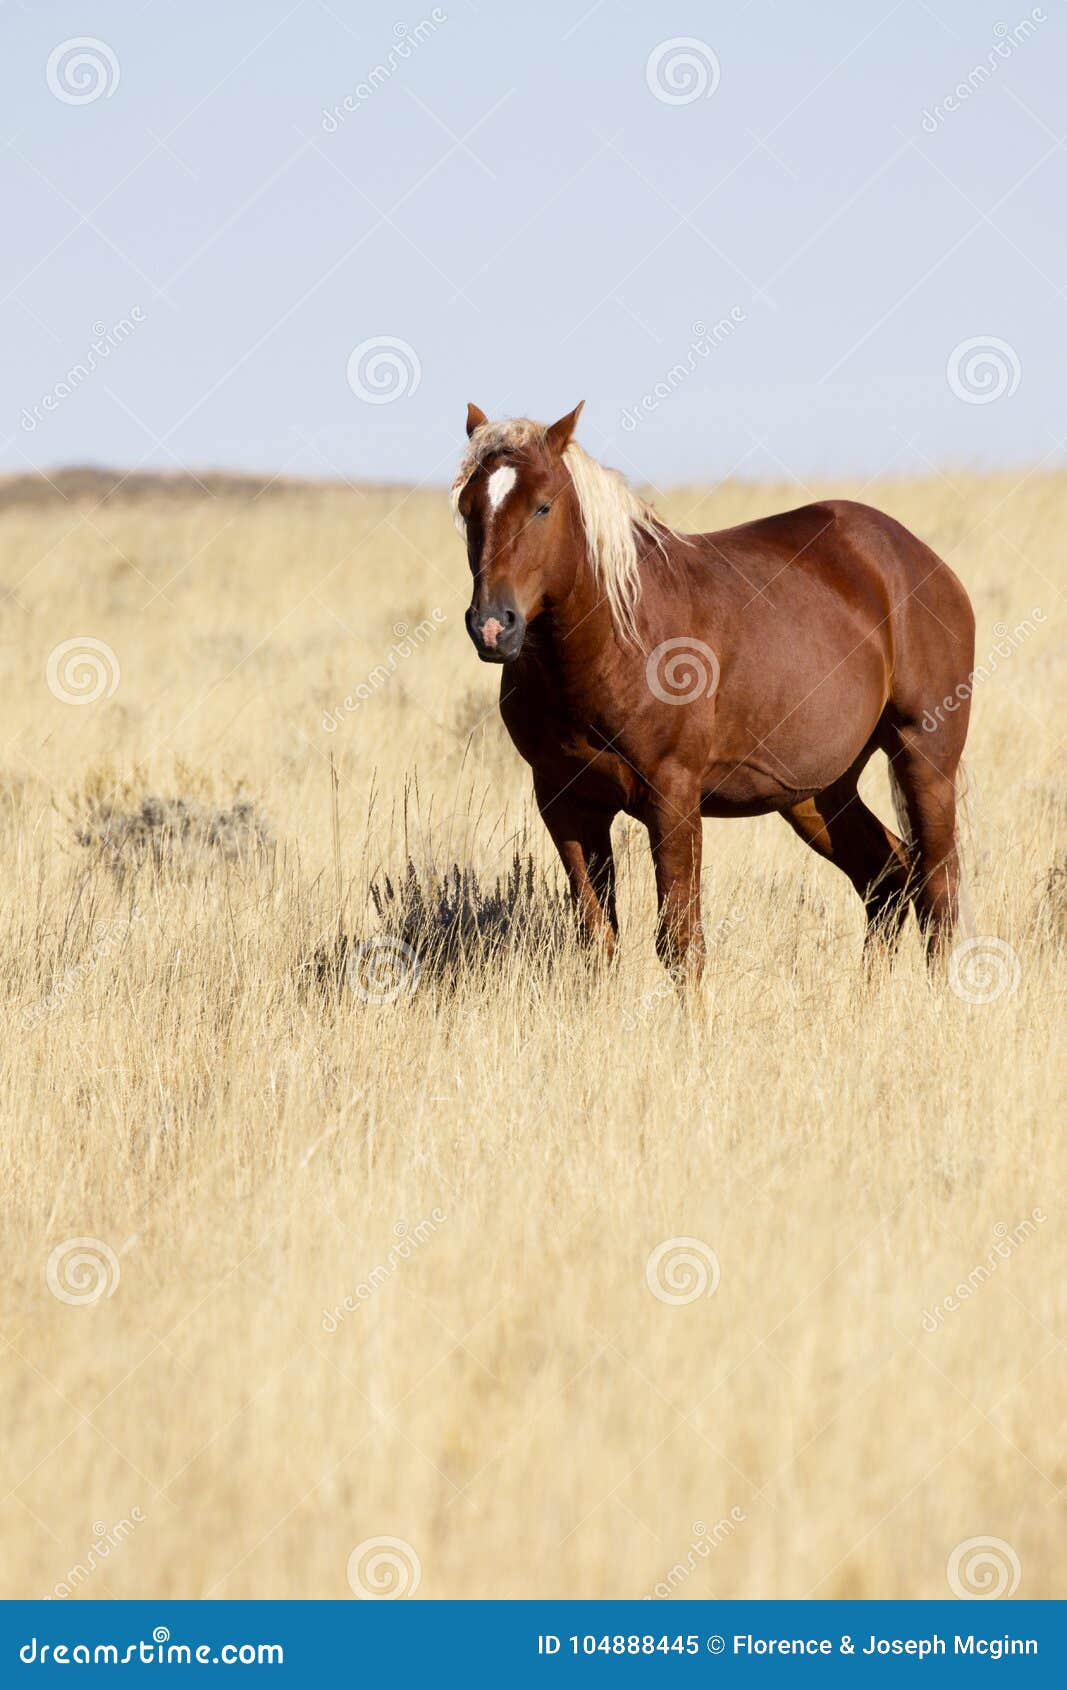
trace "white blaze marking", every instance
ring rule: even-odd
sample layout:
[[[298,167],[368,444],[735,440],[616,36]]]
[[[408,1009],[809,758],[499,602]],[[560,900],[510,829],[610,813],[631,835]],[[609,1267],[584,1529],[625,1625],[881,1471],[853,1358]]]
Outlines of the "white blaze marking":
[[[494,471],[488,479],[487,488],[491,511],[497,511],[517,480],[517,472],[513,466],[502,466]]]

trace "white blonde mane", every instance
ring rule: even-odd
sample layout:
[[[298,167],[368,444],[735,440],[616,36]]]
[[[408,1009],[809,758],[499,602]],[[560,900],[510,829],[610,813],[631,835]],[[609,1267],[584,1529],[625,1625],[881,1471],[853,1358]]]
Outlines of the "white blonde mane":
[[[636,610],[642,587],[639,563],[638,532],[646,536],[666,556],[664,537],[683,539],[658,516],[650,505],[636,494],[619,472],[607,468],[590,457],[572,438],[562,453],[574,487],[585,534],[588,558],[615,623],[626,639],[640,645],[636,622]],[[492,452],[507,447],[544,444],[547,429],[527,418],[485,423],[474,430],[451,491],[451,505],[455,524],[463,536],[466,529],[458,509],[460,495],[469,478]]]

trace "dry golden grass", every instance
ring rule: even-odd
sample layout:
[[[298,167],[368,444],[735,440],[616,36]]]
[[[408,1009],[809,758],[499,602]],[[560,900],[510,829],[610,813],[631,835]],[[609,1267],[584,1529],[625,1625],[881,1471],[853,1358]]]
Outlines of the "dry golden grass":
[[[384,1534],[413,1546],[425,1596],[636,1596],[662,1583],[686,1596],[940,1596],[960,1541],[992,1535],[1013,1546],[1024,1596],[1062,1595],[1065,1522],[1062,1005],[1065,918],[1060,737],[1063,659],[1054,639],[1067,475],[882,482],[863,490],[950,558],[975,597],[979,656],[1037,607],[1046,617],[978,690],[969,762],[976,785],[973,895],[977,932],[1006,940],[1020,959],[1017,988],[982,1006],[928,981],[911,933],[895,972],[864,987],[859,900],[776,819],[706,825],[705,903],[714,943],[703,1022],[665,993],[652,949],[652,872],[641,830],[620,826],[624,947],[611,977],[592,976],[569,948],[548,971],[517,949],[449,990],[430,979],[382,1006],[319,991],[303,965],[337,930],[328,757],[336,758],[346,921],[355,935],[373,934],[372,877],[430,859],[503,875],[521,836],[553,876],[550,848],[530,810],[528,778],[491,711],[496,675],[479,667],[462,629],[467,570],[441,494],[313,488],[274,495],[13,505],[0,516],[6,694],[2,786],[3,979],[9,1020],[0,1069],[3,1189],[2,1594],[343,1596],[352,1547]],[[236,832],[117,864],[76,837],[106,801],[129,813],[147,796],[183,801],[201,819],[244,800],[269,819],[274,847]],[[122,669],[114,694],[80,707],[54,697],[45,668],[58,642],[86,634],[112,648]],[[722,1267],[714,1295],[666,1304],[645,1283],[649,1253],[675,1237],[701,1240]],[[796,488],[731,486],[672,494],[665,508],[682,526],[710,528],[799,501]],[[49,1290],[49,1254],[76,1237],[114,1250],[108,1294],[80,1306]],[[399,622],[418,646],[357,694],[394,645]],[[970,1274],[975,1292],[939,1321],[928,1312]],[[871,800],[887,814],[883,771],[871,766]]]

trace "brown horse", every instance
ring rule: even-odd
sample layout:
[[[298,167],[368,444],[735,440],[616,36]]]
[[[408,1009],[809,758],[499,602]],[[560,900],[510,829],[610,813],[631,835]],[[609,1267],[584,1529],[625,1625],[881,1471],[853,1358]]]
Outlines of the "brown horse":
[[[468,448],[452,490],[453,509],[474,578],[467,628],[482,660],[503,665],[500,712],[516,748],[532,767],[538,807],[564,863],[583,934],[613,951],[617,932],[611,823],[620,809],[644,822],[650,835],[659,904],[657,950],[665,964],[699,969],[703,953],[700,913],[701,817],[753,816],[777,810],[812,848],[844,871],[866,904],[868,940],[894,941],[912,904],[934,955],[946,943],[957,919],[956,779],[967,728],[975,624],[967,594],[950,568],[892,517],[850,500],[821,502],[715,533],[687,536],[673,531],[617,475],[593,461],[572,438],[582,405],[547,428],[524,419],[492,423],[472,404],[467,419]],[[857,780],[876,749],[888,754],[902,841],[858,797]]]

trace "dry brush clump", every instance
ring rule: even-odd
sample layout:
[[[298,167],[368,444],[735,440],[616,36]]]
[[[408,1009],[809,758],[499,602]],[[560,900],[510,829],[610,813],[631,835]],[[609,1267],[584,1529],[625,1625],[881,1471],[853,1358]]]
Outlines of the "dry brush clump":
[[[383,873],[370,883],[369,898],[375,918],[373,935],[358,937],[341,931],[333,944],[318,947],[311,968],[320,985],[332,990],[352,989],[357,997],[372,998],[434,982],[454,989],[462,979],[511,965],[541,973],[557,962],[563,948],[575,942],[575,924],[569,903],[532,855],[515,850],[508,872],[491,880],[472,867],[454,862],[442,872],[429,865],[420,871],[410,857],[401,876]]]
[[[75,834],[79,844],[103,861],[120,882],[147,865],[158,873],[202,873],[213,854],[237,862],[263,860],[272,852],[276,841],[268,823],[250,799],[236,799],[230,806],[208,807],[192,799],[147,795],[131,810],[107,800],[90,800],[84,808]]]
[[[1040,888],[1040,893],[1034,918],[1034,926],[1036,933],[1042,936],[1057,936],[1063,941],[1067,941],[1067,850],[1049,866]]]
[[[1003,946],[952,986],[928,976],[912,923],[894,970],[861,970],[862,910],[851,889],[774,818],[707,825],[704,896],[712,952],[700,1005],[686,1007],[654,959],[652,870],[641,828],[617,823],[622,945],[612,968],[596,967],[574,941],[552,848],[530,812],[529,776],[494,723],[494,677],[476,666],[461,625],[469,577],[441,495],[323,488],[253,498],[224,485],[215,499],[113,495],[102,508],[21,500],[0,512],[0,579],[19,590],[1,606],[12,673],[0,777],[0,972],[10,1023],[0,1056],[2,1592],[47,1595],[84,1559],[96,1523],[139,1522],[80,1593],[123,1596],[346,1596],[350,1551],[378,1535],[412,1546],[425,1596],[798,1595],[951,1595],[945,1569],[958,1545],[983,1533],[1012,1546],[1023,1596],[1062,1594],[1062,1225],[1063,793],[1057,722],[1063,651],[1044,624],[974,692],[975,935]],[[948,555],[973,592],[982,640],[1051,597],[1067,477],[1041,474],[902,481],[864,490]],[[308,959],[349,957],[377,938],[412,947],[420,963],[413,990],[321,990]],[[80,631],[108,643],[122,667],[114,695],[80,708],[49,692],[48,654]],[[799,501],[793,488],[679,489],[665,513],[682,525],[723,525]],[[327,715],[392,649],[397,607],[438,630],[356,709]],[[718,1263],[695,1294],[652,1269],[673,1240],[693,1240]],[[872,764],[863,793],[889,818],[884,772]]]

